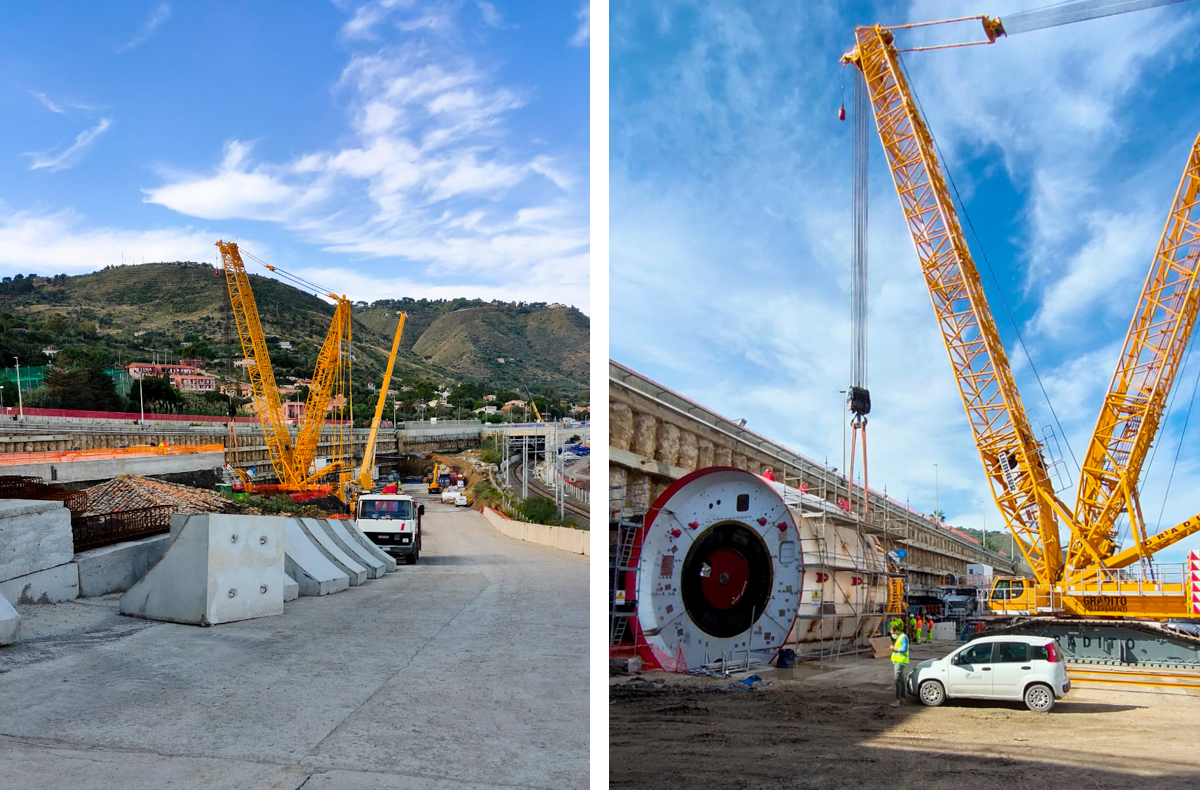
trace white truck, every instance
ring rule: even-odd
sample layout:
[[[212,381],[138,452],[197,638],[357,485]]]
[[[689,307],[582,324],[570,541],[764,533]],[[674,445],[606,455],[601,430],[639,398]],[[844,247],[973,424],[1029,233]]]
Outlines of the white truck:
[[[366,536],[387,553],[397,556],[403,556],[407,564],[417,564],[421,548],[421,519],[425,510],[424,505],[418,505],[411,495],[399,494],[364,494],[359,498],[356,509],[356,523]]]

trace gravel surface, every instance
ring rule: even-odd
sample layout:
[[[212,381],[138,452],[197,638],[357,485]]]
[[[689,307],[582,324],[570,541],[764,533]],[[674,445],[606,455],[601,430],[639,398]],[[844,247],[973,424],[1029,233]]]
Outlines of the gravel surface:
[[[753,691],[720,691],[729,681],[652,673],[636,678],[614,678],[610,684],[610,774],[612,787],[821,789],[828,788],[913,788],[947,790],[990,788],[1194,788],[1200,786],[1200,766],[1196,759],[1196,723],[1200,721],[1200,696],[1076,687],[1050,714],[1033,714],[1017,703],[954,700],[939,708],[925,708],[912,699],[901,708],[891,709],[891,669],[888,661],[864,659],[827,672],[809,667],[794,673],[759,672],[771,687]],[[915,650],[914,662],[948,652],[950,645]]]

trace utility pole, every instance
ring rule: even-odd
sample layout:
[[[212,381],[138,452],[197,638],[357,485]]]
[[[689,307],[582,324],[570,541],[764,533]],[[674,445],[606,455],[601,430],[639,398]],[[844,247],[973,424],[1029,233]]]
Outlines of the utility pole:
[[[17,376],[17,382],[19,405],[19,411],[20,419],[22,422],[24,418],[23,409],[23,397],[21,383],[21,379],[19,361],[19,357],[14,356]]]
[[[144,397],[142,383],[144,375],[143,373],[138,376],[139,390],[140,412],[140,424],[144,425],[145,420],[144,405]]]
[[[935,518],[939,520],[941,515],[938,494],[938,464],[934,463],[935,479]]]

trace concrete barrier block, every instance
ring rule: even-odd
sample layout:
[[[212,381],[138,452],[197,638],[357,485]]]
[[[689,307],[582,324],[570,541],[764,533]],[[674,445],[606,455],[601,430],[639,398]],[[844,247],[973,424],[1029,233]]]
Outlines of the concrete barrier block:
[[[550,527],[545,525],[529,523],[525,525],[525,540],[539,545],[549,546],[553,545],[550,533]]]
[[[4,597],[13,606],[33,604],[59,603],[76,599],[78,595],[79,583],[78,569],[73,561],[53,568],[45,569],[34,573],[0,582],[0,597]]]
[[[0,596],[0,646],[13,644],[19,640],[21,621],[21,617],[4,597]]]
[[[74,552],[69,511],[58,501],[14,500],[0,500],[0,581],[21,577],[71,562]]]
[[[590,556],[591,536],[591,531],[585,531],[583,546],[583,552],[582,552],[584,556]]]
[[[350,587],[349,577],[324,556],[304,531],[297,519],[286,519],[284,527],[285,559],[285,573],[298,583],[299,594],[305,596],[316,596],[332,594],[346,590]]]
[[[149,619],[206,626],[281,614],[283,610],[284,586],[284,518],[215,514],[189,515],[180,526],[161,559],[131,588],[120,597],[121,614]]]
[[[284,599],[285,603],[295,600],[299,597],[299,585],[291,576],[285,573],[284,582]]]
[[[934,623],[932,638],[938,641],[952,641],[956,639],[955,623],[946,621],[948,622],[938,622]]]
[[[340,519],[321,519],[315,521],[333,541],[340,548],[349,556],[355,560],[367,570],[369,578],[374,579],[380,578],[387,572],[385,563],[375,557],[358,543],[348,532]]]
[[[171,539],[168,533],[81,552],[75,555],[75,562],[79,569],[79,597],[95,597],[128,590],[158,562],[166,551]]]
[[[316,519],[306,518],[297,518],[296,522],[300,523],[302,529],[322,554],[347,575],[351,586],[359,586],[368,579],[368,572],[363,566],[344,552],[325,532]]]
[[[387,572],[395,572],[397,565],[396,560],[373,542],[357,525],[354,521],[344,520],[343,523],[349,535],[373,556],[384,563]]]
[[[577,529],[558,527],[553,527],[553,547],[566,551],[582,555],[584,539],[587,533]]]

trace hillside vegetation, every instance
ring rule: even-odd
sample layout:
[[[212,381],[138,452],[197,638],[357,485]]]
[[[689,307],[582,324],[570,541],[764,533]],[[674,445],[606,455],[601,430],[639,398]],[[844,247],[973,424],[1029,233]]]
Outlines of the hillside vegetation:
[[[105,358],[105,364],[196,358],[208,359],[211,372],[242,356],[236,328],[232,322],[224,277],[209,264],[184,262],[115,266],[81,276],[19,276],[0,282],[0,358],[9,367],[18,355],[23,366],[47,363],[42,348],[80,347]],[[377,381],[388,356],[399,310],[409,313],[395,372],[399,381],[427,380],[441,386],[471,381],[486,389],[536,390],[551,386],[564,394],[587,390],[589,318],[573,308],[540,304],[489,303],[478,300],[402,299],[355,304],[353,332],[356,382]],[[276,280],[251,274],[251,282],[277,377],[309,378],[334,310],[328,302]]]

